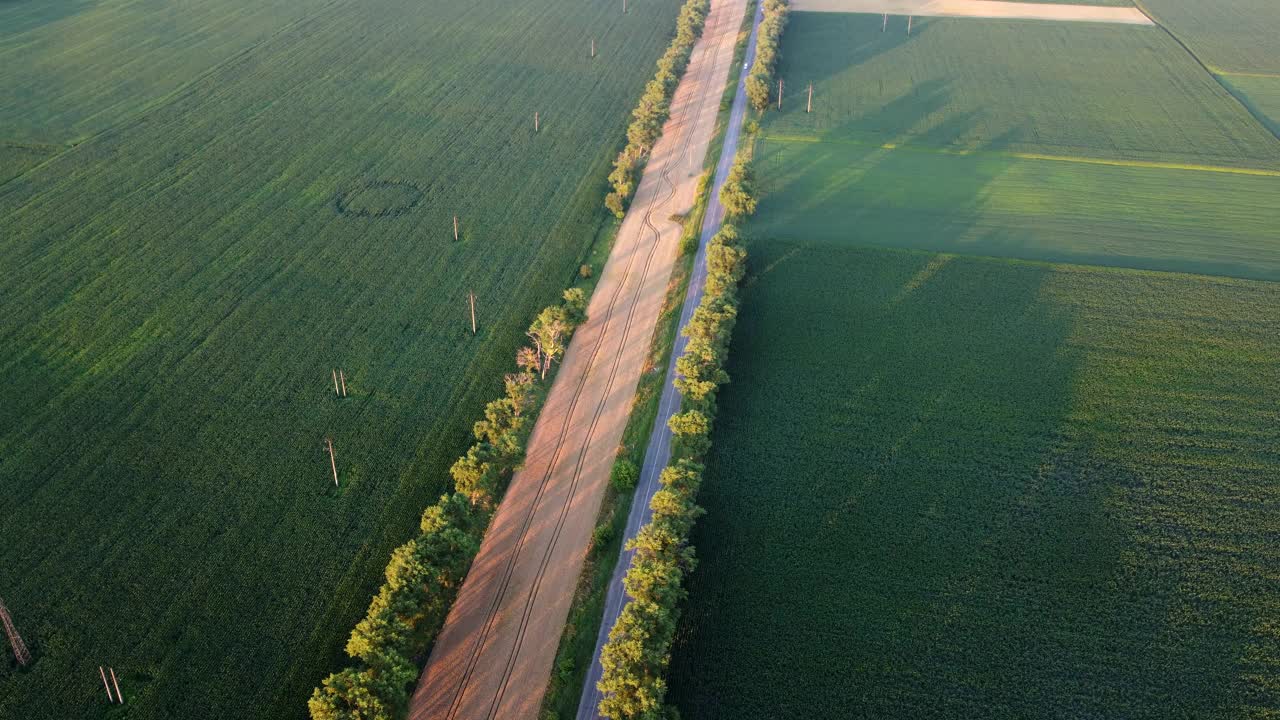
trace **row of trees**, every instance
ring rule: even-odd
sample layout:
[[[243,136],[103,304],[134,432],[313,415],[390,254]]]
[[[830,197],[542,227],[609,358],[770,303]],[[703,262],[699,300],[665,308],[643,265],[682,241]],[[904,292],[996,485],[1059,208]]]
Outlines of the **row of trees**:
[[[563,303],[544,308],[527,332],[532,346],[520,349],[516,362],[522,369],[505,377],[505,394],[485,407],[484,418],[474,425],[475,444],[450,468],[456,490],[423,511],[418,536],[394,550],[384,573],[385,580],[347,642],[346,651],[352,660],[348,667],[326,678],[307,703],[313,720],[391,720],[404,714],[419,669],[414,659],[429,647],[443,623],[489,523],[498,497],[523,458],[527,440],[545,393],[545,378],[552,365],[562,356],[573,330],[585,320],[586,296],[580,288],[565,291]]]
[[[619,219],[624,216],[627,202],[636,189],[639,169],[661,133],[662,126],[669,116],[671,98],[688,63],[694,45],[703,27],[710,8],[710,0],[686,0],[678,16],[676,35],[658,62],[655,76],[647,84],[644,92],[632,115],[632,121],[627,131],[627,145],[617,158],[608,179],[613,190],[606,196],[605,204]]]
[[[764,16],[759,27],[755,59],[745,85],[746,94],[753,108],[758,112],[763,112],[770,104],[774,86],[774,73],[778,59],[780,39],[786,24],[789,9],[787,0],[763,0],[763,10]]]
[[[624,583],[629,597],[600,655],[604,673],[598,686],[603,695],[598,711],[611,720],[657,720],[664,717],[665,675],[679,615],[679,605],[686,593],[682,586],[683,577],[695,567],[695,557],[689,538],[694,521],[703,511],[695,502],[704,467],[699,462],[709,448],[716,392],[729,378],[724,367],[738,306],[737,287],[745,272],[746,258],[735,227],[727,223],[707,245],[708,272],[704,295],[683,333],[689,338],[684,352],[677,360],[677,388],[682,395],[681,411],[668,421],[674,436],[673,460],[660,476],[661,487],[651,499],[652,519],[627,546],[634,552]]]

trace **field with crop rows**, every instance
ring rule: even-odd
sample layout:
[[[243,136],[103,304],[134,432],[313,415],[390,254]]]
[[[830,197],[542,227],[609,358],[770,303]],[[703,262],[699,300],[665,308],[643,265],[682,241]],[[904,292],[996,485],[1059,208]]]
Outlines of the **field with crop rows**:
[[[749,226],[755,236],[846,245],[881,245],[1012,257],[1206,273],[1280,280],[1280,202],[1280,173],[1264,176],[1165,168],[1113,166],[985,153],[961,156],[916,148],[887,149],[856,143],[797,141],[767,138],[758,143],[756,157],[762,198],[759,213]]]
[[[1184,41],[1208,65],[1218,71],[1280,74],[1280,53],[1276,52],[1277,29],[1280,25],[1280,4],[1270,0],[1213,0],[1138,0],[1137,5]]]
[[[111,664],[121,673],[129,718],[302,717],[310,689],[335,665],[348,632],[368,603],[392,547],[408,538],[422,508],[440,493],[484,401],[494,398],[535,309],[557,298],[604,221],[605,174],[622,138],[630,110],[674,29],[677,0],[635,3],[624,16],[612,0],[353,2],[328,2],[180,86],[140,76],[132,112],[103,107],[123,120],[0,186],[0,303],[0,372],[11,389],[0,406],[0,592],[39,658],[29,672],[0,667],[0,719],[42,720],[105,716],[97,665]],[[128,25],[132,39],[101,39],[129,47],[165,42],[165,34],[144,21]],[[334,440],[343,488],[334,492],[322,439]],[[330,369],[343,367],[351,397],[334,398]],[[480,333],[472,337],[467,319],[467,293],[476,293]],[[91,101],[97,89],[85,85],[68,95],[68,107]],[[28,96],[35,128],[54,104]],[[97,121],[90,112],[83,121],[56,120],[73,135]],[[63,7],[72,23],[105,4]],[[0,136],[20,134],[21,122],[4,119]],[[453,239],[454,214],[461,219],[461,240]]]
[[[0,105],[0,141],[59,143],[80,140],[108,128],[228,60],[335,3],[318,0],[267,0],[251,3],[229,0],[177,4],[166,0],[55,0],[51,2],[12,1],[0,3],[0,74],[8,101]]]
[[[1280,143],[1168,35],[1157,28],[1099,24],[924,18],[909,37],[902,32],[881,33],[881,17],[867,14],[794,13],[782,42],[781,76],[785,85],[783,112],[769,119],[768,134],[961,149],[1014,151],[1094,158],[1171,161],[1211,165],[1280,168]],[[806,113],[806,88],[814,83],[814,112]]]
[[[755,240],[714,441],[699,502],[708,509],[693,537],[699,555],[670,673],[671,695],[685,718],[918,718],[1155,717],[1205,720],[1271,716],[1280,706],[1280,573],[1280,383],[1280,285],[1258,281]]]
[[[1272,77],[1228,76],[1221,78],[1230,88],[1262,121],[1273,133],[1280,137],[1280,75]]]

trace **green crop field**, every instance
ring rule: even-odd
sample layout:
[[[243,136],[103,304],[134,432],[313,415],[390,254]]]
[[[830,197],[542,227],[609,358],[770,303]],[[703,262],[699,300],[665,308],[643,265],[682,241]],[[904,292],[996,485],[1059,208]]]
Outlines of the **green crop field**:
[[[0,141],[49,124],[52,142],[92,135],[59,155],[21,161],[29,170],[0,183],[0,305],[0,374],[9,388],[0,409],[0,593],[36,654],[35,667],[21,672],[0,663],[0,719],[302,717],[310,689],[336,665],[348,632],[369,601],[392,547],[408,538],[422,508],[437,497],[484,401],[494,398],[535,309],[557,298],[604,222],[605,177],[634,103],[674,29],[678,0],[637,3],[623,16],[613,0],[341,1],[225,9],[249,13],[233,23],[207,7],[209,33],[176,21],[171,31],[190,35],[191,55],[160,19],[121,25],[128,37],[84,40],[119,55],[91,61],[139,70],[107,78],[107,87],[63,82],[86,59],[78,45],[30,66],[0,62],[5,87],[33,87],[66,100],[65,113],[41,95],[2,105]],[[24,31],[75,41],[55,28],[120,3],[4,3],[0,12],[30,14]],[[129,702],[123,711],[108,713],[98,678],[99,664],[115,666]],[[333,437],[343,488],[334,492],[322,439]],[[481,332],[473,338],[466,317],[468,291],[476,294]],[[329,377],[343,367],[351,397],[335,400]],[[259,13],[296,14],[297,21],[260,24]],[[461,218],[461,241],[451,234],[454,214]]]
[[[1202,60],[1216,71],[1270,73],[1280,74],[1280,53],[1276,52],[1276,40],[1280,25],[1280,4],[1270,0],[1139,0],[1136,4],[1184,41]]]
[[[761,194],[760,212],[750,225],[754,236],[845,245],[881,245],[1023,258],[1195,272],[1280,280],[1280,202],[1280,175],[1262,176],[1155,167],[1114,166],[986,153],[955,155],[910,148],[887,149],[858,143],[795,141],[767,138],[758,144],[756,155]]]
[[[1280,141],[1166,33],[1156,28],[1018,21],[924,20],[913,37],[881,33],[879,18],[868,15],[795,13],[784,38],[781,71],[787,88],[782,111],[768,113],[756,149],[762,212],[751,222],[751,234],[780,240],[903,247],[973,254],[1280,280],[1280,204]],[[805,112],[807,83],[814,82],[814,112]],[[1256,92],[1258,107],[1269,97]]]
[[[699,555],[670,670],[671,696],[685,718],[1181,718],[1203,720],[1273,717],[1280,705],[1280,553],[1280,284],[1247,280],[756,240],[734,343],[700,502],[707,510],[692,538]]]
[[[1211,165],[1280,168],[1280,142],[1170,37],[1158,28],[1081,23],[922,18],[910,38],[903,33],[882,33],[880,16],[860,14],[794,13],[784,36],[780,72],[786,88],[782,114],[769,117],[768,134],[965,149],[1001,150],[1114,159],[1162,160]],[[806,89],[814,83],[814,112],[806,113]]]
[[[1222,79],[1231,89],[1264,123],[1276,136],[1280,138],[1280,75],[1272,77],[1227,76]]]
[[[251,3],[229,0],[179,4],[164,0],[55,0],[48,2],[9,0],[0,3],[0,74],[8,101],[0,105],[0,141],[56,143],[83,139],[109,127],[226,61],[326,7],[321,0],[267,0]]]

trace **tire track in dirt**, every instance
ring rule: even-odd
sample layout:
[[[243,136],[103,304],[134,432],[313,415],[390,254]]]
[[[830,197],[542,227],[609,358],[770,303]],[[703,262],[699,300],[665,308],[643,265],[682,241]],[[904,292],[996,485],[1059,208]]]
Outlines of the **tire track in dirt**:
[[[669,207],[678,197],[692,206],[694,173],[675,178],[675,168],[687,168],[692,155],[699,170],[714,128],[716,109],[727,73],[739,21],[726,22],[726,17],[745,10],[745,0],[713,0],[712,10],[674,98],[665,137],[656,144],[636,198],[631,223],[624,222],[584,324],[571,346],[530,440],[525,468],[516,474],[434,648],[410,707],[411,718],[535,717],[575,584],[583,560],[611,462],[628,414],[644,358],[674,261],[681,225],[656,216],[688,209]],[[732,25],[732,32],[726,43],[723,28]],[[581,445],[568,441],[581,432]]]

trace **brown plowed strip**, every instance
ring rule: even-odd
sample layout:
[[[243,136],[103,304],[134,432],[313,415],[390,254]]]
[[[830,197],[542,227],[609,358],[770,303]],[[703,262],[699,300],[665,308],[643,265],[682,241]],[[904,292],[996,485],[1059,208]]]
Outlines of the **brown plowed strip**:
[[[674,263],[681,227],[669,218],[692,210],[696,185],[711,138],[747,0],[713,0],[708,21],[673,100],[671,116],[655,148],[590,303],[588,320],[576,333],[531,436],[525,467],[516,473],[434,647],[411,702],[409,717],[417,720],[536,718],[612,464],[629,414]]]
[[[790,7],[797,11],[864,13],[902,15],[1004,19],[1027,19],[1153,25],[1152,21],[1137,8],[1036,3],[1007,2],[1003,0],[793,0]]]

